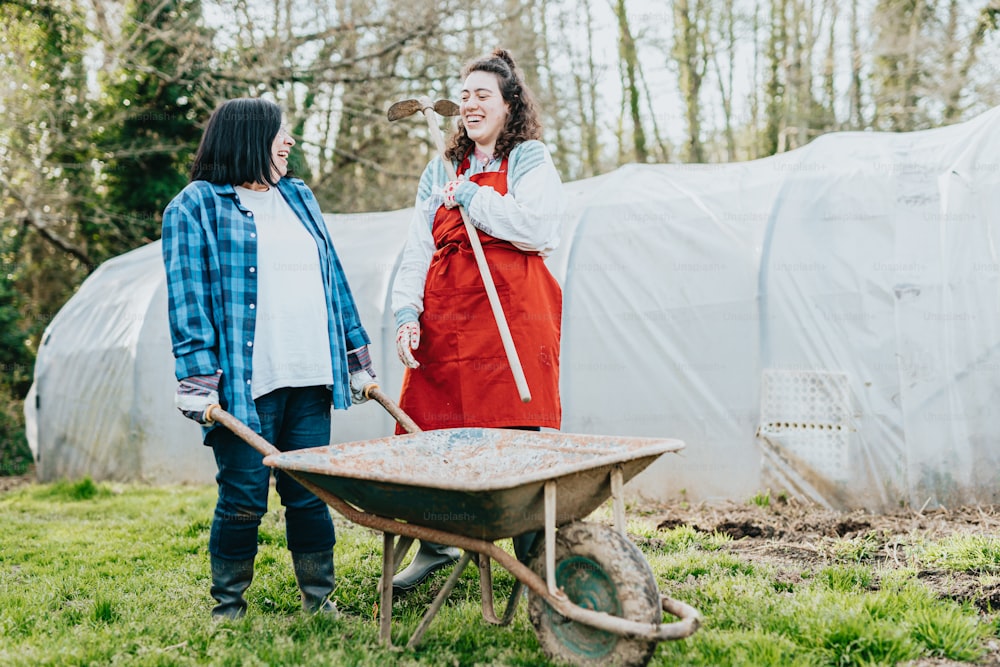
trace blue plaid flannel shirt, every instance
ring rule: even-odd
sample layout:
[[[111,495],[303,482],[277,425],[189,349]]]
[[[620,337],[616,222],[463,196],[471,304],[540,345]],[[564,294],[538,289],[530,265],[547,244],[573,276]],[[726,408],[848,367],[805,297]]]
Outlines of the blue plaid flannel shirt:
[[[221,406],[259,433],[260,423],[251,393],[252,342],[255,336],[257,289],[257,236],[253,213],[242,205],[233,186],[194,181],[184,188],[165,209],[162,227],[162,252],[166,270],[170,328],[177,379],[222,372],[219,392]],[[277,187],[317,243],[327,299],[328,322],[333,374],[332,399],[334,408],[345,409],[351,406],[347,351],[371,343],[362,326],[351,291],[313,193],[301,179],[282,178]]]

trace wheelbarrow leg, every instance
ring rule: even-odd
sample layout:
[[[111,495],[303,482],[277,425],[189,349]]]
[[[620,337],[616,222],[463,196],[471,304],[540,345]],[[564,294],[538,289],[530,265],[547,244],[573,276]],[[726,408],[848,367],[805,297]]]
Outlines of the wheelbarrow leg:
[[[391,581],[395,569],[394,534],[385,531],[383,535],[383,552],[382,575],[380,583],[380,618],[379,637],[381,642],[388,647],[392,647],[391,632],[392,598],[392,590]],[[408,538],[401,538],[401,543]]]
[[[414,541],[414,538],[405,536],[401,536],[397,542],[393,551],[393,560],[392,565],[393,569],[390,574],[390,580],[392,576],[399,567]]]
[[[491,560],[489,556],[485,554],[479,554],[478,559],[482,612],[483,617],[489,624],[500,625],[501,621],[497,617],[495,613],[491,564]]]
[[[478,562],[480,585],[482,612],[484,619],[491,624],[499,624],[499,619],[495,616],[492,585],[491,560],[487,554],[478,554]]]
[[[423,617],[419,625],[407,643],[407,648],[412,650],[418,645],[434,617],[451,593],[472,557],[472,552],[464,551],[450,576]]]
[[[505,611],[500,623],[502,627],[510,624],[517,610],[519,602],[523,594],[524,585],[520,580],[516,580],[512,588]]]
[[[612,500],[613,516],[615,528],[624,536],[627,536],[626,531],[625,509],[623,487],[623,469],[620,465],[614,467],[610,473],[610,481]]]
[[[494,625],[503,626],[509,625],[515,614],[524,586],[520,580],[515,581],[502,618],[496,616],[493,592],[492,569],[492,560],[487,554],[479,554],[480,587],[483,619],[487,622]]]
[[[411,537],[403,536],[394,544],[395,535],[386,531],[383,535],[383,553],[382,576],[379,583],[380,601],[380,621],[379,636],[381,641],[388,647],[392,647],[391,636],[392,590],[391,582],[393,575],[415,539]]]
[[[546,584],[550,595],[555,596],[559,594],[555,577],[555,536],[557,487],[555,481],[547,481],[544,486],[545,537]]]

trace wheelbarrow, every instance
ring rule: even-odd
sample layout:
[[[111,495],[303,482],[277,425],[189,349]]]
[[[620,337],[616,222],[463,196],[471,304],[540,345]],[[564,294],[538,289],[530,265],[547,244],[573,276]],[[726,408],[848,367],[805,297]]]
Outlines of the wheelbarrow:
[[[680,440],[535,432],[488,428],[455,428],[422,432],[377,386],[368,391],[409,432],[405,435],[282,452],[220,407],[209,409],[209,418],[223,425],[264,455],[264,464],[285,471],[350,521],[383,533],[383,558],[380,584],[380,640],[391,647],[392,577],[415,538],[450,545],[465,551],[411,637],[407,648],[415,648],[474,556],[479,567],[483,617],[488,623],[504,626],[512,621],[525,586],[528,590],[529,615],[542,649],[551,658],[581,665],[646,665],[660,641],[687,638],[698,629],[701,618],[697,609],[661,593],[643,553],[626,537],[623,485],[661,455],[684,448]],[[527,566],[495,544],[497,540],[544,529],[544,547]],[[497,617],[493,598],[492,561],[499,563],[517,579],[502,615]],[[580,521],[611,497],[614,527]],[[663,624],[664,610],[679,620]]]

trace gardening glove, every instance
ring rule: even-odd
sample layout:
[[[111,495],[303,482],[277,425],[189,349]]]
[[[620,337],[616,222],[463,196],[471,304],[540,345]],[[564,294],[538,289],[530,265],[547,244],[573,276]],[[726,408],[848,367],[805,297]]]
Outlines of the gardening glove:
[[[378,386],[375,380],[375,374],[367,345],[347,352],[352,403],[358,405],[368,401],[366,390],[373,386]]]
[[[480,186],[470,180],[459,179],[445,184],[443,205],[450,209],[456,206],[462,206],[467,209],[478,191]]]
[[[416,321],[403,322],[397,329],[396,338],[397,353],[401,362],[408,368],[417,369],[420,365],[411,352],[419,347],[420,337],[420,324]]]
[[[369,400],[367,393],[368,389],[372,387],[378,387],[375,377],[367,371],[363,370],[350,375],[350,381],[352,404],[359,405]]]
[[[185,417],[204,425],[209,423],[205,416],[206,410],[211,406],[219,403],[218,388],[222,372],[218,371],[215,375],[199,376],[190,376],[180,381],[175,397],[175,405]]]
[[[454,180],[448,182],[444,185],[442,190],[443,194],[443,205],[449,209],[455,208],[458,204],[455,198],[455,194],[458,188],[463,182],[462,180]]]

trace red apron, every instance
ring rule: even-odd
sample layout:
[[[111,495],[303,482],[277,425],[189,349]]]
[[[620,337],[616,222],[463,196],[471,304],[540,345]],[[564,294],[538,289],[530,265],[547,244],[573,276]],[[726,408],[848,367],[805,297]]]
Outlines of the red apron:
[[[504,348],[459,210],[439,207],[431,230],[437,249],[431,261],[425,285],[420,344],[414,355],[421,365],[405,371],[399,406],[424,430],[460,427],[502,427],[521,426],[560,427],[559,362],[562,291],[538,254],[522,252],[510,243],[477,230],[526,378],[532,401],[521,403]],[[505,157],[499,171],[476,174],[469,179],[481,186],[490,186],[502,195],[507,194],[507,161]],[[462,164],[459,173],[468,169],[468,157]],[[404,433],[397,424],[396,434]]]

